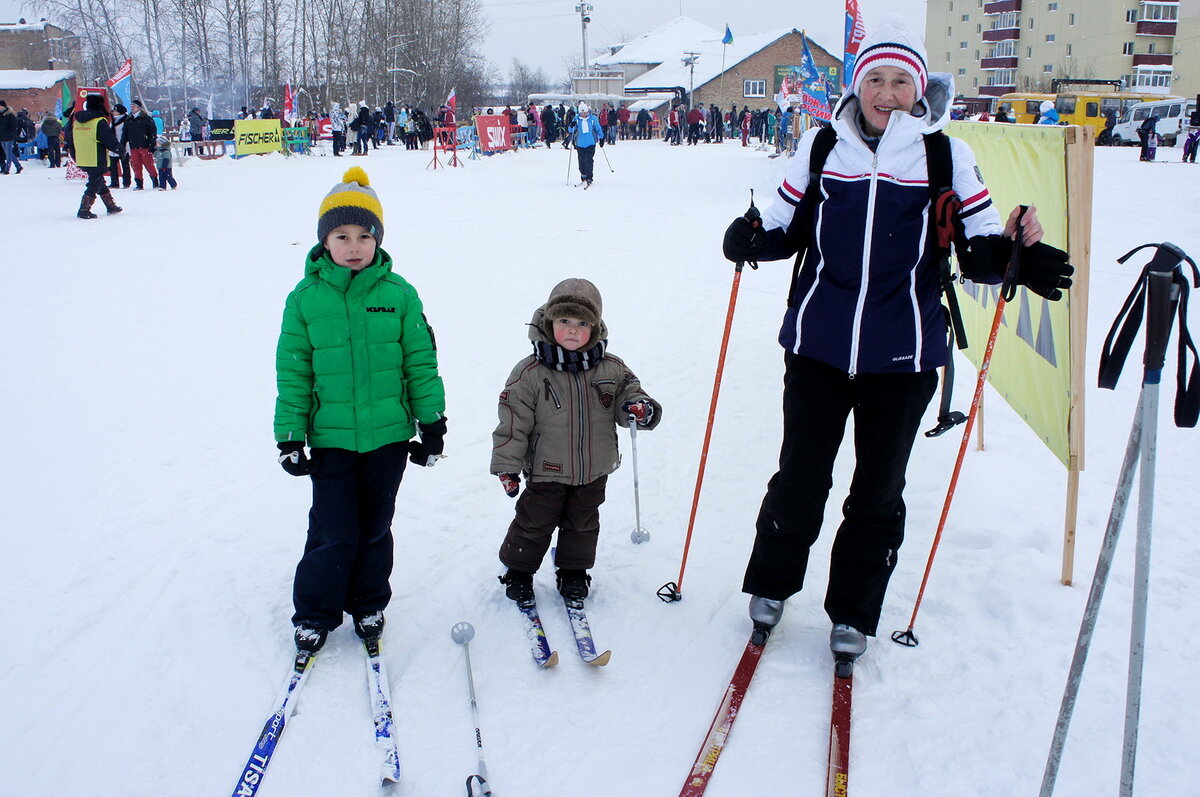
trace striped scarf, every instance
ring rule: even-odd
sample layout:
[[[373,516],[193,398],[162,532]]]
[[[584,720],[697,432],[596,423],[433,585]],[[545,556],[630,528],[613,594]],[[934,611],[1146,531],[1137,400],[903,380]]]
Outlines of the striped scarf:
[[[546,341],[533,341],[535,359],[542,364],[555,370],[569,372],[585,371],[596,367],[603,359],[605,352],[607,341],[602,340],[586,350],[569,351],[557,344]]]

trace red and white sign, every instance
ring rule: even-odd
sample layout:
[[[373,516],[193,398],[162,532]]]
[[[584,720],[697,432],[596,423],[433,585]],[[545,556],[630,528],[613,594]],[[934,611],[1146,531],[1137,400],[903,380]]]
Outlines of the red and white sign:
[[[317,120],[316,132],[318,140],[323,140],[332,139],[332,121],[328,118]]]
[[[508,115],[484,115],[475,117],[475,123],[481,150],[489,152],[508,150],[512,147],[511,132],[511,123]]]
[[[97,95],[102,97],[104,101],[106,113],[111,113],[109,104],[107,91],[102,87],[91,87],[77,86],[75,94],[74,111],[79,111],[83,110],[86,100],[89,95]]]

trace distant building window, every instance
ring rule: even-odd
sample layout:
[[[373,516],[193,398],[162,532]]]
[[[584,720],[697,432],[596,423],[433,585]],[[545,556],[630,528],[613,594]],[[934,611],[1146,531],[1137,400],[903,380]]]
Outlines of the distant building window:
[[[1127,23],[1135,23],[1139,20],[1137,20],[1138,11],[1135,9],[1130,9],[1126,11],[1126,19]]]
[[[970,14],[963,14],[961,17],[961,22],[969,22],[970,18]]]
[[[1134,55],[1134,42],[1125,42],[1122,46],[1122,55]]]
[[[949,37],[953,35],[953,28],[949,26],[948,25],[947,32],[947,36]]]
[[[1072,45],[1067,43],[1066,48],[1066,54],[1067,58],[1072,56]]]
[[[976,78],[973,78],[973,88],[978,88],[979,86],[979,80],[976,76]]]
[[[960,44],[960,49],[964,50],[968,49],[969,43],[966,41],[961,41]]]
[[[977,34],[981,34],[982,32],[982,24],[977,24]]]
[[[1158,5],[1146,3],[1142,7],[1142,12],[1141,19],[1153,21],[1176,21],[1178,16],[1178,7],[1174,5]]]
[[[1148,44],[1148,48],[1147,52],[1151,54],[1155,53],[1155,44],[1152,42]]]
[[[1047,34],[1045,37],[1045,43],[1051,43],[1055,42],[1056,38],[1056,34]]]
[[[1048,11],[1053,12],[1058,10],[1058,2],[1048,2]]]
[[[766,80],[752,80],[748,79],[744,81],[744,89],[743,96],[749,98],[760,98],[766,96]]]
[[[1069,20],[1068,25],[1070,26],[1074,26],[1075,24],[1075,14],[1070,12],[1069,16]]]
[[[965,76],[967,70],[964,68],[960,68],[958,71],[958,75],[961,76]]]
[[[1043,68],[1043,72],[1047,74],[1049,74],[1053,72],[1053,65],[1044,65]]]
[[[1030,18],[1029,23],[1029,29],[1032,29],[1031,30],[1035,28],[1035,20],[1034,18]]]
[[[979,50],[975,50],[974,56],[974,60],[979,61],[980,59],[980,55],[981,55]]]
[[[1026,58],[1031,58],[1032,56],[1032,47],[1027,47]]]

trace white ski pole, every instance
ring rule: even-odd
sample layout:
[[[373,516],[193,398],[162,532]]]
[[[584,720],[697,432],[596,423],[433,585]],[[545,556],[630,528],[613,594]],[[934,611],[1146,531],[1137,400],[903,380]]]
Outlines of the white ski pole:
[[[640,499],[637,450],[636,439],[637,435],[636,422],[636,417],[631,414],[628,418],[628,423],[631,434],[632,463],[634,484],[635,518],[635,526],[630,536],[633,543],[638,544],[645,542],[650,538],[650,534],[642,525],[640,519]]]
[[[474,686],[469,647],[469,643],[475,634],[475,630],[469,622],[464,621],[455,624],[451,630],[451,636],[454,642],[463,646],[465,654],[471,707],[475,724],[475,736],[478,755],[478,773],[467,777],[466,788],[468,797],[492,797],[493,793],[487,781],[486,765],[484,758],[478,708]]]

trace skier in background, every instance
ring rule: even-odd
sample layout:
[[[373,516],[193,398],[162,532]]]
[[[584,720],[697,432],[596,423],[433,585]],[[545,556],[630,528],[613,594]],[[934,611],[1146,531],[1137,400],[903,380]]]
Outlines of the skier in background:
[[[567,139],[573,141],[578,154],[578,163],[582,183],[586,189],[593,183],[593,170],[594,156],[597,143],[603,146],[603,134],[597,120],[591,115],[589,107],[585,102],[580,102],[578,115],[572,120],[568,129]]]
[[[604,502],[607,477],[619,464],[615,426],[627,426],[631,415],[640,429],[653,430],[661,420],[662,407],[642,390],[639,380],[621,359],[607,353],[607,330],[602,317],[602,299],[596,286],[584,278],[564,279],[553,288],[546,303],[537,309],[528,325],[534,352],[515,365],[500,395],[490,468],[509,497],[518,497],[522,472],[527,480],[498,556],[508,571],[501,578],[507,597],[523,605],[534,602],[533,578],[549,548],[555,529],[559,530],[555,559],[558,591],[567,601],[581,601],[588,596],[600,528],[599,506]]]
[[[295,640],[297,650],[315,654],[348,612],[357,635],[364,640],[380,636],[391,593],[389,582],[393,561],[392,523],[397,492],[408,457],[415,465],[432,466],[441,455],[446,428],[444,392],[433,337],[416,290],[392,269],[392,258],[380,247],[384,231],[382,206],[363,169],[353,166],[323,200],[319,207],[316,244],[305,258],[305,275],[286,300],[276,359],[278,393],[273,427],[282,468],[293,476],[311,476],[313,497],[306,544],[296,571],[293,591]],[[409,441],[419,430],[420,442]]]

